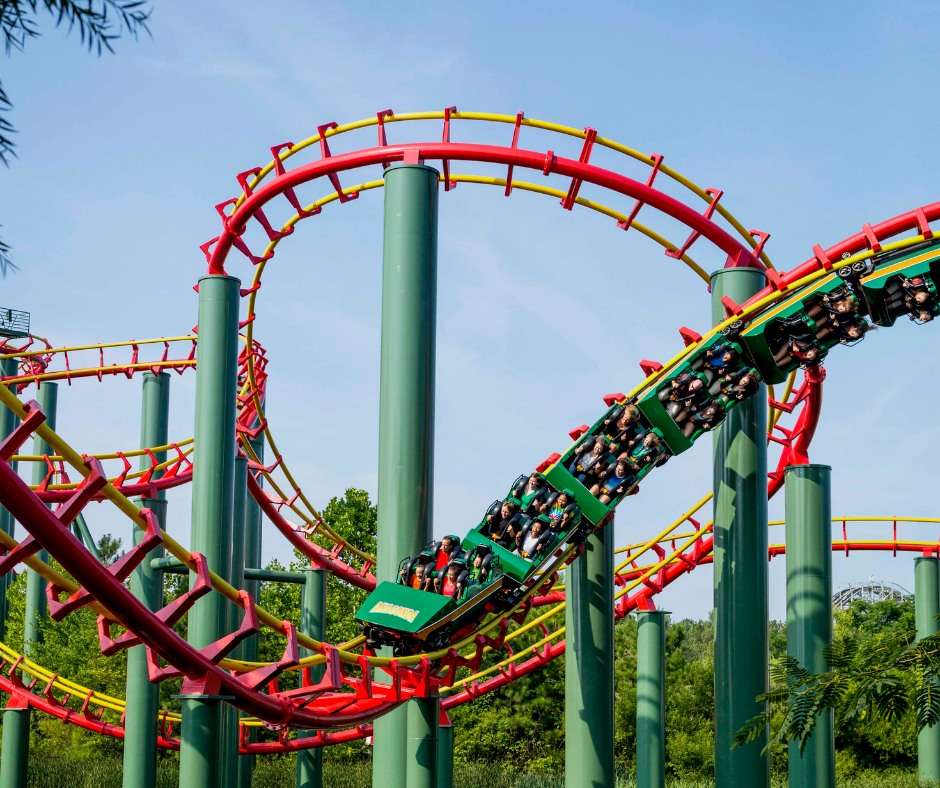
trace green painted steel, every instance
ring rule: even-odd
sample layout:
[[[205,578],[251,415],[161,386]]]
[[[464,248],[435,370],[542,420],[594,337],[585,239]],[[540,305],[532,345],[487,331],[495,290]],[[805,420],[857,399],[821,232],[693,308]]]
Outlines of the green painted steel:
[[[567,569],[565,690],[565,788],[597,788],[614,785],[614,749],[613,550],[613,520],[612,516],[607,525],[587,538],[585,553]]]
[[[656,610],[637,613],[637,676],[636,699],[636,788],[665,788],[665,654],[667,611]]]
[[[916,634],[918,640],[936,633],[940,627],[938,620],[940,613],[940,561],[934,557],[920,557],[915,559],[915,612]],[[921,781],[930,784],[940,784],[940,724],[920,730],[918,737],[918,776]]]
[[[30,710],[12,707],[7,705],[3,717],[2,755],[0,757],[0,788],[20,788],[26,785],[29,751]],[[45,581],[33,570],[27,569],[27,583],[25,604],[23,653],[29,657],[40,636],[39,625],[46,612]],[[56,423],[57,397],[58,385],[53,382],[42,382],[39,387],[37,400],[46,417],[46,423],[54,430]],[[33,442],[32,453],[38,455],[53,453],[51,447],[37,435]],[[45,463],[33,463],[32,484],[40,484],[46,475]],[[48,554],[43,550],[36,554],[42,560],[47,560]]]
[[[96,544],[85,519],[81,512],[76,517],[72,524],[72,532],[84,546],[88,551],[101,561],[101,556]]]
[[[230,561],[226,577],[229,583],[240,589],[244,580],[244,542],[248,463],[247,458],[239,454],[235,459],[233,491],[233,517],[229,551]],[[227,786],[234,785],[237,779],[238,763],[239,711],[233,706],[226,704],[222,712],[223,739],[222,756],[223,784]],[[232,603],[227,603],[227,629],[232,632],[239,624],[244,610]]]
[[[377,580],[395,581],[401,558],[416,554],[431,536],[432,503],[437,265],[437,227],[438,171],[423,165],[394,165],[385,171],[378,486]],[[406,788],[406,733],[409,712],[406,704],[374,721],[373,786],[384,788]]]
[[[156,784],[156,720],[159,703],[158,686],[149,682],[145,645],[128,648],[127,663],[125,728],[123,767],[123,788],[145,788]],[[168,426],[170,377],[167,373],[153,374],[148,372],[143,375],[140,444],[142,448],[164,445],[168,443]],[[162,573],[145,560],[130,576],[130,590],[152,610],[162,607],[163,592]],[[141,499],[140,504],[153,512],[161,528],[166,527],[166,507],[165,492],[157,491],[155,496]],[[132,527],[131,539],[136,545],[144,534],[139,528]],[[149,457],[142,457],[140,463],[141,470],[149,469],[151,461]],[[157,464],[165,461],[167,452],[155,452]],[[149,554],[157,558],[162,557],[163,547],[158,547]],[[152,475],[155,480],[164,472],[158,470]]]
[[[275,570],[259,569],[246,566],[243,571],[246,582],[256,581],[262,581],[295,584],[302,585],[306,583],[306,573],[281,570]]]
[[[45,590],[46,584],[39,574],[27,568],[26,606],[24,624],[24,654],[30,655],[33,645],[40,638],[39,627],[40,621],[46,616],[47,608]],[[55,429],[56,419],[58,384],[53,382],[42,382],[40,386],[37,400],[46,416],[46,422],[50,428]],[[44,463],[33,463],[32,484],[37,485],[43,481],[47,471]],[[33,454],[42,455],[54,453],[51,447],[36,435],[33,446]],[[44,549],[36,555],[43,561],[48,560],[48,553]]]
[[[244,562],[246,567],[259,567],[261,562],[262,534],[262,514],[260,506],[251,495],[246,495],[244,545]],[[255,755],[241,755],[238,761],[237,788],[250,788]],[[243,659],[253,661],[257,659],[258,647],[258,637],[254,634],[240,644],[237,653]],[[252,449],[259,460],[263,462],[264,452],[264,435],[260,432],[256,437],[248,439]],[[246,574],[244,587],[254,601],[258,602],[260,587],[259,581],[251,578]],[[247,735],[249,739],[253,737],[253,732],[250,728]],[[263,481],[259,478],[259,484]]]
[[[234,498],[236,377],[238,349],[239,279],[228,276],[205,276],[200,279],[195,407],[195,462],[192,486],[191,550],[205,554],[210,569],[224,576],[229,570]],[[180,759],[180,785],[186,788],[215,788],[222,785],[221,699],[217,696],[192,693],[184,696]],[[188,640],[200,649],[225,634],[227,621],[226,603],[220,594],[212,593],[201,599],[188,615]]]
[[[388,626],[411,633],[417,632],[441,614],[455,607],[454,599],[438,594],[431,594],[396,583],[384,581],[376,587],[376,593],[370,595],[356,613],[358,619],[381,626]]]
[[[407,749],[406,782],[408,788],[436,788],[436,769],[438,718],[440,711],[438,697],[413,700],[408,704],[407,727]]]
[[[785,481],[786,565],[787,631],[787,653],[798,660],[807,670],[817,673],[829,670],[825,653],[832,640],[832,605],[831,467],[824,465],[808,464],[786,468]],[[835,765],[833,719],[832,709],[818,715],[816,726],[802,753],[798,743],[790,742],[788,749],[788,781],[790,788],[816,787],[827,788],[835,785]]]
[[[8,613],[8,605],[6,597],[8,588],[14,577],[13,573],[8,573],[0,577],[0,641],[5,640],[5,626]],[[0,407],[0,440],[4,439],[12,433],[18,423],[16,416],[12,411],[5,407]],[[15,522],[11,514],[4,508],[0,506],[0,530],[11,536],[14,534]],[[13,358],[0,359],[0,376],[9,377],[16,375],[18,368],[17,360]],[[16,470],[16,462],[12,466]]]
[[[764,385],[753,397],[730,412],[722,426],[717,429],[714,442],[714,560],[715,648],[714,670],[716,718],[715,745],[715,788],[769,787],[769,758],[761,753],[766,743],[766,734],[748,745],[733,749],[734,734],[763,708],[755,699],[768,689],[767,470],[766,447],[767,404]],[[740,304],[765,285],[765,276],[755,269],[736,268],[721,270],[712,276],[712,319],[715,324],[726,318],[720,299],[726,295]]]
[[[442,714],[444,720],[439,722],[437,730],[436,764],[436,788],[453,788],[453,762],[454,740],[454,728],[449,718]]]
[[[326,636],[326,592],[328,575],[320,568],[311,567],[305,571],[306,581],[302,590],[300,617],[300,631],[322,642]],[[317,748],[302,750],[297,753],[295,772],[295,781],[297,788],[322,788],[323,782],[322,772],[323,748]],[[316,681],[322,677],[324,666],[317,666],[311,670],[311,680]],[[298,732],[298,736],[312,735],[314,731]]]
[[[498,558],[501,570],[506,574],[521,582],[529,575],[535,564],[485,536],[481,533],[485,527],[485,519],[463,539],[462,546],[469,553],[475,546],[484,545],[490,548],[491,552]]]
[[[546,471],[544,475],[550,484],[557,490],[566,490],[570,491],[581,508],[583,515],[596,525],[600,523],[609,512],[610,508],[602,503],[568,471],[564,464],[573,454],[574,446],[568,453]]]

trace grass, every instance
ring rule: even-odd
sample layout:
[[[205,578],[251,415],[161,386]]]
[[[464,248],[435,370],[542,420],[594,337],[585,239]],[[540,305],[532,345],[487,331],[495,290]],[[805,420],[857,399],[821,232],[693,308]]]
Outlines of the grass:
[[[28,785],[37,788],[121,788],[121,762],[115,758],[76,759],[64,758],[36,758],[31,761]],[[527,774],[505,764],[499,764],[497,769],[490,765],[456,766],[454,784],[460,788],[564,788],[563,775],[547,775]],[[914,788],[917,784],[914,771],[887,770],[837,780],[840,788]],[[254,788],[294,788],[293,758],[259,759],[252,784]],[[371,788],[371,766],[367,763],[326,764],[323,784],[331,788]],[[176,788],[178,784],[177,761],[172,758],[161,759],[157,783],[158,788]],[[714,788],[711,781],[679,780],[667,782],[668,788]],[[617,788],[633,788],[633,780],[618,780]],[[785,780],[774,780],[774,788],[784,788]]]

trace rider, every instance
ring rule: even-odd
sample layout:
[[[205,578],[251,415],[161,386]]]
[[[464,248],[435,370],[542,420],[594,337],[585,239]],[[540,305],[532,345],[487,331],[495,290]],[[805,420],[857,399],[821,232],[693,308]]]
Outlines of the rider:
[[[543,539],[543,523],[539,520],[535,520],[526,535],[521,541],[518,550],[519,555],[526,559],[533,560],[539,556],[544,550],[548,542]]]
[[[459,539],[453,535],[447,535],[441,541],[440,546],[436,554],[434,569],[436,573],[440,573],[451,561],[455,557],[455,553],[459,551]]]
[[[458,592],[458,580],[461,572],[465,567],[465,563],[458,559],[449,564],[447,568],[446,574],[435,579],[435,592],[446,596],[455,597]]]
[[[427,573],[425,564],[418,564],[415,567],[408,585],[414,589],[423,591],[428,589],[430,578]]]
[[[609,504],[611,500],[627,493],[633,485],[635,478],[633,463],[629,454],[624,451],[618,458],[604,481],[593,486],[590,492],[604,504]]]
[[[615,453],[622,449],[627,450],[632,449],[639,438],[642,428],[639,420],[640,412],[637,406],[633,404],[628,404],[621,409],[618,416],[616,410],[604,423],[604,433],[611,438],[610,450]]]
[[[598,468],[607,452],[606,444],[602,436],[595,436],[592,443],[576,456],[569,469],[578,480],[584,483],[597,473]]]

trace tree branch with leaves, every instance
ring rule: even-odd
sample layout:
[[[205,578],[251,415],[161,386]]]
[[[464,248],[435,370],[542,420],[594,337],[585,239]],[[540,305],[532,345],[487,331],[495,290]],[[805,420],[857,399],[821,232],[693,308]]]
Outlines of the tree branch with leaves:
[[[877,720],[894,724],[912,710],[918,730],[940,723],[940,633],[915,642],[910,632],[895,632],[874,641],[854,633],[836,639],[825,653],[829,670],[819,673],[808,672],[794,657],[786,656],[773,661],[770,673],[772,689],[758,699],[766,705],[766,710],[753,718],[737,732],[735,747],[756,741],[769,726],[771,733],[767,746],[795,741],[803,752],[822,714],[832,711],[836,732],[853,723]]]

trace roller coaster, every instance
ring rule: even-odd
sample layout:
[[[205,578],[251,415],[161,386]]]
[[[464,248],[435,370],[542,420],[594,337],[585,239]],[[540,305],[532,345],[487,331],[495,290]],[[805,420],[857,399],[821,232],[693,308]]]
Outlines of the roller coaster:
[[[259,605],[256,582],[171,538],[147,502],[198,477],[197,440],[190,436],[95,455],[80,453],[49,421],[30,389],[52,382],[80,385],[113,377],[193,373],[200,363],[200,329],[164,338],[58,347],[33,333],[7,339],[2,349],[0,503],[26,534],[0,529],[0,576],[25,567],[43,580],[53,621],[86,607],[95,611],[102,655],[143,646],[151,682],[179,681],[182,695],[213,694],[240,711],[239,753],[260,755],[316,748],[371,736],[373,721],[412,699],[439,697],[444,711],[479,698],[545,666],[565,652],[565,593],[560,574],[584,553],[585,540],[610,526],[616,506],[628,503],[646,476],[688,449],[766,385],[769,410],[766,441],[779,454],[767,483],[768,497],[782,489],[786,467],[805,463],[820,417],[827,355],[860,342],[873,324],[887,329],[902,317],[924,325],[940,313],[940,243],[930,225],[940,219],[940,201],[863,228],[783,272],[774,267],[765,249],[769,233],[745,229],[716,188],[702,188],[666,164],[663,155],[640,152],[586,129],[515,116],[450,109],[399,115],[387,109],[359,122],[322,124],[304,141],[274,144],[269,162],[236,174],[237,195],[216,205],[218,233],[201,245],[206,271],[198,287],[247,266],[239,317],[233,436],[247,465],[247,502],[311,563],[369,594],[357,613],[364,634],[344,643],[328,643],[307,635],[297,621],[282,621]],[[570,431],[571,442],[525,470],[486,511],[467,516],[467,536],[430,544],[418,554],[396,556],[398,577],[377,579],[376,557],[341,538],[312,503],[279,448],[266,403],[269,356],[258,335],[257,307],[266,273],[281,243],[306,222],[382,187],[389,167],[423,165],[436,165],[443,193],[465,184],[547,196],[567,211],[583,208],[610,220],[608,227],[642,234],[707,283],[705,268],[690,255],[704,244],[729,267],[761,271],[767,285],[745,302],[723,298],[724,317],[709,329],[678,328],[682,347],[668,361],[641,360],[642,379],[630,391],[603,394],[604,409],[594,421]],[[615,618],[655,607],[655,597],[680,577],[713,560],[714,540],[707,493],[653,538],[617,550],[613,590]],[[0,644],[0,686],[12,708],[30,708],[101,735],[124,738],[126,701],[80,685],[6,644]],[[940,520],[843,517],[833,552],[873,550],[940,556],[940,540],[899,538],[899,529]],[[110,564],[100,560],[81,513],[92,500],[116,509],[140,532],[131,549]],[[125,582],[154,560],[190,572],[189,589],[153,610]],[[179,634],[188,617],[214,598],[230,629],[202,644]],[[251,659],[244,647],[262,627],[283,638],[283,657],[271,663]],[[181,714],[161,709],[153,720],[159,748],[180,749]],[[891,526],[891,536],[877,540],[850,539],[848,526],[873,520]],[[677,243],[638,219],[650,213],[689,233]],[[504,131],[509,144],[465,142],[456,137],[483,127],[489,138]],[[34,467],[33,484],[21,478],[17,465]],[[400,128],[413,133],[405,143],[388,139]],[[769,559],[785,552],[782,544],[770,545]],[[549,145],[526,148],[525,135]],[[25,453],[30,437],[44,449]]]

